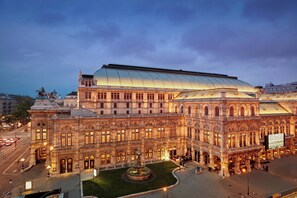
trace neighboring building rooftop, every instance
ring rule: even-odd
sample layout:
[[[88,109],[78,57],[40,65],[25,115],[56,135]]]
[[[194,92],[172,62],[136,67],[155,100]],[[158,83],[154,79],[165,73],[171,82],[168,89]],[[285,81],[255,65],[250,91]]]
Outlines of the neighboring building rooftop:
[[[149,88],[169,89],[186,90],[200,90],[222,88],[236,88],[240,91],[249,92],[255,92],[255,90],[252,86],[245,82],[237,79],[237,77],[227,76],[229,75],[207,73],[188,71],[178,70],[164,69],[145,67],[133,66],[110,64],[108,65],[103,65],[101,69],[97,70],[94,74],[94,81],[96,81],[98,86],[109,86],[126,87]]]
[[[291,113],[287,111],[287,110],[277,103],[271,102],[267,103],[260,103],[260,115],[291,115]]]
[[[67,94],[67,96],[77,96],[77,91],[72,91],[71,93]]]
[[[297,82],[288,83],[279,85],[274,85],[274,84],[270,82],[265,85],[264,89],[266,93],[284,93],[293,92],[297,92]]]
[[[260,101],[297,101],[297,92],[293,92],[289,93],[282,93],[266,94],[261,94],[260,97]]]
[[[215,89],[213,90],[199,91],[183,92],[176,97],[175,100],[184,100],[203,99],[215,99],[220,98],[222,97],[222,93],[225,93],[225,98],[244,99],[249,99],[256,98],[256,95],[247,94],[242,92],[238,92],[238,90],[236,89]]]

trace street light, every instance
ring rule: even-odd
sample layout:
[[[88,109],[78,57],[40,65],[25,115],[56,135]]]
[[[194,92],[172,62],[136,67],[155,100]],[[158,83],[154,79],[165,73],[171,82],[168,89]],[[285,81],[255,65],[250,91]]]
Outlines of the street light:
[[[165,186],[163,189],[163,190],[166,194],[166,198],[168,198],[168,190]]]
[[[24,164],[25,158],[21,158],[20,160],[22,164],[21,165],[21,170],[25,169],[24,168]]]
[[[49,164],[47,167],[48,172],[47,177],[50,178],[50,172],[51,166]]]
[[[249,174],[245,168],[243,168],[242,171],[243,173],[247,173],[247,194],[249,197]]]

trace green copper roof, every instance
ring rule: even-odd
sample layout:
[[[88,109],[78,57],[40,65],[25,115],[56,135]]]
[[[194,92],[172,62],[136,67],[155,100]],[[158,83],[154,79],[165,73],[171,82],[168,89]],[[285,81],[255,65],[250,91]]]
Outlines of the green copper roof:
[[[177,70],[172,70],[153,68],[131,66],[115,65],[104,65],[101,69],[97,70],[94,74],[94,80],[96,80],[97,85],[104,86],[120,86],[124,87],[147,88],[169,89],[188,90],[202,90],[206,89],[227,88],[236,88],[240,91],[249,92],[255,92],[255,90],[252,86],[245,82],[237,79],[236,77],[231,77],[226,75],[206,73],[196,72]]]

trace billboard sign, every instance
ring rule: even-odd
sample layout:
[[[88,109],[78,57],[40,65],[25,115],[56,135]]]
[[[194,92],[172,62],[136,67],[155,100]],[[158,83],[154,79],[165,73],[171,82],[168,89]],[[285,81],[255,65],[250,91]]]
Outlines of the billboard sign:
[[[265,136],[265,147],[268,151],[268,149],[273,149],[280,148],[284,147],[285,137],[284,133],[281,133],[277,134],[271,134],[267,136]]]

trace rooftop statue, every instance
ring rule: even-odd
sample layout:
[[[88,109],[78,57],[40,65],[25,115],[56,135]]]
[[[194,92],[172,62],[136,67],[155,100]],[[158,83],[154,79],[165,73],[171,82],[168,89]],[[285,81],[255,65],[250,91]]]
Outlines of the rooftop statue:
[[[57,92],[55,90],[52,92],[46,92],[44,88],[45,87],[41,87],[41,89],[36,90],[37,95],[36,98],[39,99],[57,99],[59,98]]]

